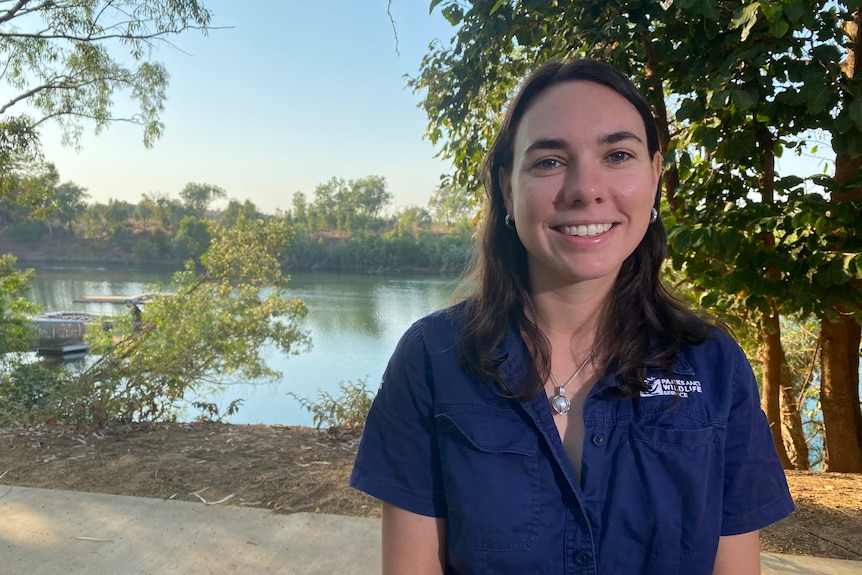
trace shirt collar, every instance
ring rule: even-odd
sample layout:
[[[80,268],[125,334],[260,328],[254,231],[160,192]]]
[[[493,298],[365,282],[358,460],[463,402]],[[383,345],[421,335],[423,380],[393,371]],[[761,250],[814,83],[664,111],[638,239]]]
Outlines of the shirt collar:
[[[512,395],[519,396],[525,390],[528,372],[534,368],[532,360],[526,345],[517,328],[510,324],[505,337],[495,349],[494,357],[500,362],[498,370],[504,384]],[[607,369],[605,374],[598,380],[591,393],[592,394],[600,393],[610,388],[621,385],[619,378],[611,375],[614,370],[612,366]],[[694,375],[694,371],[687,359],[682,353],[677,352],[670,371],[678,375]]]

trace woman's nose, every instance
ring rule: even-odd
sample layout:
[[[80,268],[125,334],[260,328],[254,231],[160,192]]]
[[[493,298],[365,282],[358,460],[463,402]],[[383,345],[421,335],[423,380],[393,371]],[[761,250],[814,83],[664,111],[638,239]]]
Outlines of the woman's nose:
[[[604,192],[600,167],[591,165],[587,162],[573,162],[567,169],[563,182],[563,186],[561,190],[561,200],[567,204],[581,203],[586,204],[595,202],[600,203],[604,198]]]

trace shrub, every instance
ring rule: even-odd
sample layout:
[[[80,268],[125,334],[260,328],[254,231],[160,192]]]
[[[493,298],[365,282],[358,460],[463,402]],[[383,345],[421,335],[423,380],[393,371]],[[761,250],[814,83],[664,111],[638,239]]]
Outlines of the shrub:
[[[367,414],[371,406],[374,396],[373,392],[367,388],[367,377],[355,382],[351,381],[338,383],[342,394],[338,396],[333,396],[323,390],[318,392],[319,401],[313,401],[307,398],[303,398],[290,391],[287,395],[295,399],[304,409],[313,414],[313,421],[317,429],[324,427],[334,430],[358,430],[363,428]]]
[[[8,230],[8,236],[15,241],[35,241],[42,237],[44,233],[44,223],[33,220],[24,220],[15,223],[10,226]]]

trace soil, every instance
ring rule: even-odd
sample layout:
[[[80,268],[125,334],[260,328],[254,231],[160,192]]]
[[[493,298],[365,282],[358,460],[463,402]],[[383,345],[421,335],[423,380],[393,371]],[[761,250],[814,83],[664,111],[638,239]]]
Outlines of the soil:
[[[381,515],[377,501],[346,486],[358,442],[358,433],[319,431],[312,428],[205,423],[142,424],[84,435],[64,426],[21,427],[0,429],[0,484],[159,498],[265,508],[281,513],[314,512],[372,517]],[[856,560],[862,560],[862,475],[789,471],[786,476],[798,510],[786,519],[762,531],[761,540],[763,551]]]

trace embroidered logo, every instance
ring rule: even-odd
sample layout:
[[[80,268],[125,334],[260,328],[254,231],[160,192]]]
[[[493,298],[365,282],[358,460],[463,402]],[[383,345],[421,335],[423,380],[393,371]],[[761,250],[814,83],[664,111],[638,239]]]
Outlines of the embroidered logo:
[[[646,390],[640,393],[640,397],[650,397],[670,395],[673,396],[677,395],[683,398],[687,397],[691,393],[702,393],[701,381],[695,380],[687,380],[652,377],[647,377],[645,380]]]

